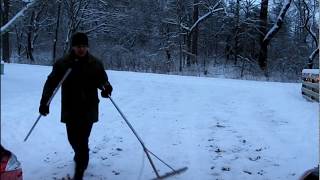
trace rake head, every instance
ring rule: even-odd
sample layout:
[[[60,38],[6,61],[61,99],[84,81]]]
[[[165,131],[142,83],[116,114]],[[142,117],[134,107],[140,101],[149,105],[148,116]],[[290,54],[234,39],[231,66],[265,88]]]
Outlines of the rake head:
[[[159,180],[163,179],[176,175],[180,174],[184,172],[188,169],[188,167],[185,167],[181,168],[177,170],[175,170],[171,172],[169,172],[163,175],[153,179],[151,180]]]

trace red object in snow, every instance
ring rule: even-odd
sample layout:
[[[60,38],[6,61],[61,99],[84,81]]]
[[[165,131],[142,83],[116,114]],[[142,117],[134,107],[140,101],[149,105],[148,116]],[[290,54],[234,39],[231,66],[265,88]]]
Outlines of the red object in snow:
[[[3,148],[1,144],[0,147],[0,153],[1,157],[0,166],[0,179],[3,180],[23,180],[21,164],[20,163],[15,155],[9,151]]]

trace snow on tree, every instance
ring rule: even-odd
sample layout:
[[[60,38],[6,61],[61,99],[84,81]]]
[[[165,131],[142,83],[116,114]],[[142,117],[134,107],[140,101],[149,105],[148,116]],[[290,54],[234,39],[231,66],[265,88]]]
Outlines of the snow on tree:
[[[2,35],[11,29],[14,25],[19,23],[19,22],[23,20],[24,17],[28,15],[28,14],[37,4],[38,3],[42,1],[40,0],[34,0],[32,1],[28,1],[28,4],[23,8],[8,22],[3,26],[2,25],[0,32],[1,30],[1,35]]]
[[[280,12],[276,21],[272,27],[264,36],[261,42],[261,46],[259,56],[259,64],[262,70],[264,70],[266,76],[268,77],[267,66],[267,62],[268,46],[271,40],[276,34],[280,29],[284,21],[285,16],[287,11],[289,8],[292,1],[293,0],[287,0],[283,6]],[[266,29],[267,21],[267,16],[268,0],[263,0],[261,5],[261,9],[262,33],[264,33]]]

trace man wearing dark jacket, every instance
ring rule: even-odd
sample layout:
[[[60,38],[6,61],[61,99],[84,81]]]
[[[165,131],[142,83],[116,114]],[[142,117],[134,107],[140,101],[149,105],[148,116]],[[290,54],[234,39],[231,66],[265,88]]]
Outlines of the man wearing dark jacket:
[[[65,123],[69,142],[75,152],[74,159],[76,164],[74,178],[76,180],[82,180],[84,172],[88,165],[89,159],[89,151],[88,142],[93,123],[98,122],[98,105],[99,101],[97,92],[98,88],[101,90],[101,96],[106,98],[111,95],[112,89],[102,63],[88,52],[88,37],[83,33],[75,33],[71,39],[71,43],[72,47],[71,52],[62,58],[56,61],[51,72],[46,80],[43,91],[39,109],[40,114],[46,116],[49,112],[49,107],[47,103],[52,95],[54,90],[67,72],[71,67],[71,71],[64,81],[61,88],[61,122]]]

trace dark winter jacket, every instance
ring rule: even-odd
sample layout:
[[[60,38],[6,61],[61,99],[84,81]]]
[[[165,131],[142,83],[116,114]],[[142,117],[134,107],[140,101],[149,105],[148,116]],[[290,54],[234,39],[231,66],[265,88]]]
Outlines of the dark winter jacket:
[[[89,53],[83,58],[81,59],[76,58],[74,54],[71,53],[58,60],[53,66],[52,72],[49,75],[45,83],[42,96],[40,103],[44,105],[48,101],[54,90],[56,88],[66,72],[68,68],[72,68],[70,73],[63,83],[61,89],[61,121],[65,123],[73,121],[89,121],[94,122],[98,121],[98,105],[99,101],[98,97],[97,90],[107,83],[109,83],[107,75],[105,71],[102,63]]]

